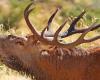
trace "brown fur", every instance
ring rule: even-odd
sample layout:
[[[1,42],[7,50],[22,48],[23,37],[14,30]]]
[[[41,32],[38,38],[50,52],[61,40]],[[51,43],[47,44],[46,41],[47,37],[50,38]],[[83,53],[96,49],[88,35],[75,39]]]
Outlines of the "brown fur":
[[[10,38],[6,37],[7,38],[0,38],[0,58],[3,63],[9,67],[20,72],[24,72],[28,75],[35,76],[36,80],[100,80],[100,47],[91,49],[89,49],[86,51],[82,49],[77,48],[69,49],[63,48],[47,45],[44,44],[38,41],[33,37],[35,36],[28,36],[26,41],[25,39],[18,37],[11,37],[10,35]]]

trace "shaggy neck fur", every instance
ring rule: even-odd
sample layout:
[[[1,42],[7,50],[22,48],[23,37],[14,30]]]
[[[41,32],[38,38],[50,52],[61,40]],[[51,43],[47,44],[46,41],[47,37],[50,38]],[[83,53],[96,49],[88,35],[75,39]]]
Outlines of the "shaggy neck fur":
[[[28,75],[35,76],[36,80],[85,80],[83,79],[88,80],[89,77],[94,78],[89,80],[100,80],[100,75],[98,75],[94,76],[94,71],[98,74],[100,74],[100,71],[98,71],[100,67],[100,47],[91,49],[86,51],[86,50],[78,48],[66,49],[65,48],[53,47],[44,45],[38,41],[36,40],[38,39],[32,39],[35,37],[27,37],[27,39],[26,40],[22,38],[18,37],[14,37],[10,36],[11,37],[1,38],[0,39],[0,53],[1,61],[6,65],[11,68],[20,72],[23,72],[27,74]]]

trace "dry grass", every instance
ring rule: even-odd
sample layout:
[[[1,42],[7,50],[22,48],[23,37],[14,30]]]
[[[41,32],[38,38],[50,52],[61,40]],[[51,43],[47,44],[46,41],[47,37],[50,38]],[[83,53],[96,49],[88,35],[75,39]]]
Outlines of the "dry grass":
[[[0,80],[32,80],[30,78],[25,75],[24,76],[13,70],[12,70],[4,65],[1,65],[0,68]]]
[[[43,3],[42,6],[38,5],[37,8],[39,9],[37,9],[38,11],[34,13],[37,14],[37,13],[39,14],[34,16],[34,14],[30,15],[33,17],[30,17],[32,21],[34,24],[35,25],[40,26],[36,28],[39,29],[43,29],[43,28],[46,24],[48,19],[51,14],[55,9],[55,7],[53,7],[52,8],[53,4],[50,4],[49,6],[52,6],[50,7],[48,7],[47,8],[48,4],[43,6]],[[30,78],[25,75],[24,76],[19,74],[19,73],[15,71],[10,69],[3,65],[0,65],[0,80],[31,80]],[[21,19],[19,23],[19,27],[20,26],[17,30],[12,29],[8,30],[10,31],[4,32],[0,26],[0,35],[9,35],[7,34],[19,35],[23,36],[27,34],[31,34],[30,33],[29,29],[28,29],[26,24],[24,20],[25,19]],[[6,4],[5,6],[3,1],[3,0],[2,0],[0,1],[0,5],[3,7],[0,9],[4,15],[8,15],[10,10],[9,11],[10,7],[11,6],[6,5],[9,3],[5,3]],[[56,27],[55,26],[57,26],[57,27],[60,26],[63,21],[62,17],[57,15],[55,19],[52,24],[52,29],[53,27],[55,31]],[[88,47],[100,46],[100,40],[99,40],[86,44],[79,45],[81,46],[79,47],[90,48]],[[64,40],[68,42],[69,42],[73,41],[79,37],[76,35],[73,36],[66,39]],[[88,36],[89,37],[93,37],[94,34],[97,35],[100,33],[94,32],[93,33],[89,33]],[[68,2],[69,6],[66,7],[68,7],[72,8],[71,7],[69,3]],[[58,0],[60,4],[60,1],[62,1],[62,0]],[[82,1],[80,0],[74,0],[77,1]],[[9,2],[8,1],[8,0],[4,0],[5,1]],[[85,0],[83,1],[87,1],[89,0]],[[42,10],[39,8],[43,8]],[[66,8],[65,5],[64,7]],[[65,4],[64,2],[63,4]],[[58,24],[59,23],[61,24]]]

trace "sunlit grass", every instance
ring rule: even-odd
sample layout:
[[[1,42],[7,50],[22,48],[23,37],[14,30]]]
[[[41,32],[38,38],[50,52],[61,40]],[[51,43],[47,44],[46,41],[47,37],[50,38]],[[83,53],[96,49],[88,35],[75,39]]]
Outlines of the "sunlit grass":
[[[62,8],[56,16],[55,19],[51,25],[51,26],[53,29],[54,32],[64,21],[69,16],[76,17],[83,9],[87,9],[87,14],[84,18],[85,22],[83,22],[84,26],[88,24],[89,25],[92,21],[92,17],[96,16],[99,20],[100,23],[100,9],[95,6],[98,6],[94,4],[95,1],[95,4],[97,0],[75,0],[75,4],[73,6],[73,3],[68,2],[65,1],[67,0],[44,0],[42,3],[37,0],[35,0],[39,3],[33,5],[35,8],[31,14],[30,17],[31,22],[34,23],[35,26],[38,31],[42,30],[46,25],[48,20],[51,15],[55,10],[57,7],[61,7]],[[0,26],[0,36],[9,35],[9,34],[23,36],[30,34],[32,34],[27,26],[23,17],[22,18],[23,14],[24,6],[28,5],[29,1],[30,0],[22,0],[26,2],[25,3],[20,0],[1,0],[0,3],[0,24],[2,24],[1,22],[7,21],[7,23],[6,23],[8,26],[13,27],[7,31],[3,30],[3,26],[4,25]],[[24,76],[19,74],[19,73],[6,67],[6,66],[1,64],[0,67],[0,80],[31,80],[30,78],[25,75]],[[85,48],[89,48],[93,47],[100,46],[100,40],[97,40],[90,43],[83,44],[78,46],[79,47]],[[64,39],[67,43],[75,41],[80,35],[74,35],[70,37]],[[100,30],[99,29],[97,33],[97,31],[91,32],[87,35],[87,38],[90,38],[96,36],[100,34]],[[65,29],[68,29],[68,27],[71,22],[69,20],[68,23],[65,27]],[[83,27],[79,22],[78,24],[79,28],[83,28]],[[11,9],[12,11],[13,17],[9,17],[11,16]],[[15,24],[13,26],[10,26],[13,22]],[[15,25],[16,22],[18,24],[16,25]],[[11,5],[10,3],[9,1],[11,1]],[[11,22],[9,21],[10,19],[11,21]],[[13,21],[14,19],[15,21],[15,22]],[[4,18],[7,17],[9,18]],[[4,20],[7,19],[9,20]],[[18,17],[18,21],[17,19]],[[21,2],[18,2],[19,1]],[[15,13],[16,12],[18,13]]]
[[[24,75],[24,76],[20,74],[16,71],[12,70],[4,65],[0,65],[0,80],[31,80],[28,76]],[[1,63],[0,62],[0,64],[1,64]]]

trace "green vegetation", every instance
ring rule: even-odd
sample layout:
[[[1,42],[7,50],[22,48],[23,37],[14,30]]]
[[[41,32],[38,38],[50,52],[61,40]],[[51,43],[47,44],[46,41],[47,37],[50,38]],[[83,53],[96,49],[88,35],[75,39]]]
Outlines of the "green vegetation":
[[[23,13],[26,6],[32,1],[33,1],[34,4],[33,5],[34,9],[32,13],[30,15],[30,19],[35,26],[36,26],[37,30],[41,30],[46,26],[48,19],[50,16],[54,11],[57,7],[60,7],[61,9],[55,18],[51,26],[55,31],[57,27],[61,25],[66,18],[68,18],[68,22],[65,27],[67,29],[69,26],[73,18],[74,18],[78,15],[84,10],[88,11],[87,12],[83,20],[82,18],[78,24],[78,28],[85,28],[89,26],[89,25],[95,21],[99,21],[97,22],[100,23],[100,0],[68,0],[0,0],[0,31],[0,35],[6,35],[11,34],[16,35],[20,35],[24,36],[31,33],[27,27],[27,26],[24,20]],[[3,65],[1,63],[0,68],[0,80],[29,80],[31,79],[21,76],[16,72],[11,70],[7,68]],[[96,45],[100,45],[98,40],[96,41],[95,41],[86,45],[85,44],[81,46],[87,47],[90,47]],[[97,30],[93,32],[91,32],[86,36],[91,37],[98,35],[100,33],[100,29]],[[73,36],[70,38],[66,39],[64,39],[68,41],[66,42],[72,41],[78,37],[76,34],[73,38]]]

